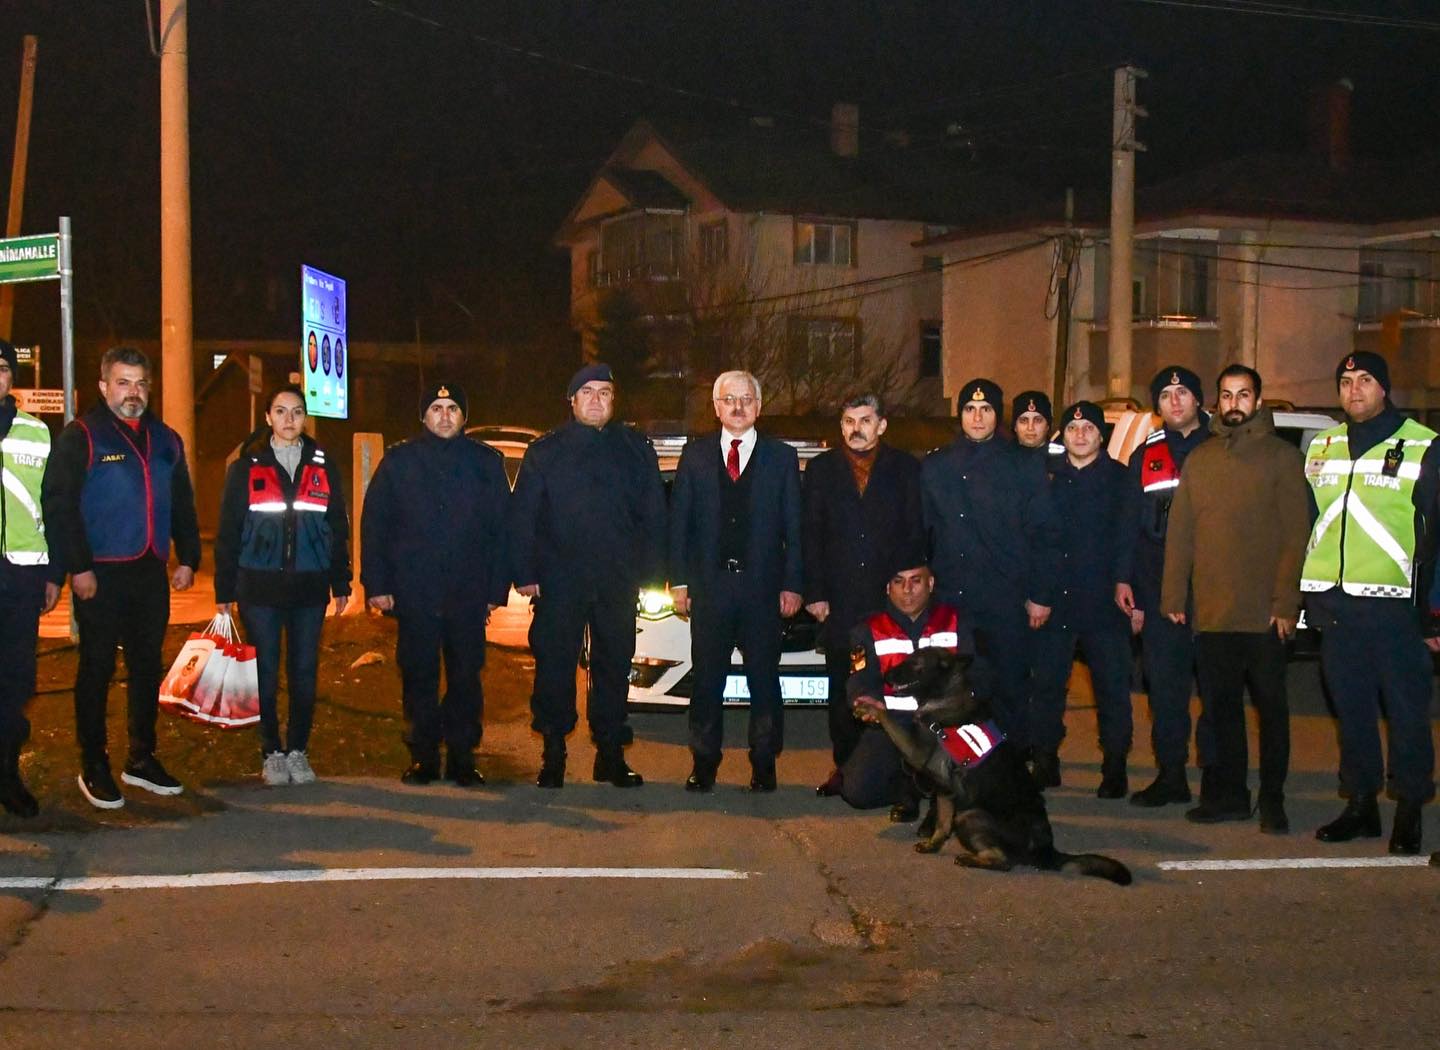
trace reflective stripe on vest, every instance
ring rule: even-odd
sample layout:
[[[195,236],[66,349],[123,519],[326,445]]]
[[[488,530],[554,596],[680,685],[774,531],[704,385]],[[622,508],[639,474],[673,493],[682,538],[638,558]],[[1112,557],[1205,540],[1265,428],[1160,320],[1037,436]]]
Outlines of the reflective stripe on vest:
[[[331,490],[327,473],[322,466],[307,464],[303,466],[293,503],[286,501],[278,467],[253,461],[249,472],[248,509],[252,512],[268,514],[282,514],[291,509],[307,512],[324,512],[328,510]]]
[[[1320,592],[1339,586],[1348,594],[1365,597],[1409,598],[1413,593],[1415,543],[1413,491],[1420,474],[1421,459],[1437,433],[1407,418],[1395,432],[1352,461],[1344,426],[1317,434],[1310,444],[1305,469],[1319,512],[1307,548],[1301,583],[1302,592]]]
[[[49,563],[48,550],[40,501],[41,487],[51,446],[49,430],[40,420],[18,410],[7,435],[0,442],[0,498],[4,502],[4,530],[0,540],[0,548],[6,561],[18,565],[44,565]]]
[[[917,644],[912,642],[904,629],[885,612],[873,614],[865,620],[872,637],[882,679],[893,668],[901,663],[918,648],[939,647],[954,650],[958,647],[958,615],[954,608],[938,602],[932,609]],[[892,687],[887,682],[884,687],[886,695],[893,695]]]

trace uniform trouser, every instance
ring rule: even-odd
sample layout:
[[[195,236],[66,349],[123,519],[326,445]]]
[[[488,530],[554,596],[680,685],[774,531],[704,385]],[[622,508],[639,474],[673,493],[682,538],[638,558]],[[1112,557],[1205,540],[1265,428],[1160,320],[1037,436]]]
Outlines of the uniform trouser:
[[[43,578],[36,573],[32,580],[29,573],[0,567],[4,577],[0,579],[0,743],[19,747],[28,739],[30,728],[25,712],[35,687],[39,613],[43,604]]]
[[[1017,747],[1026,748],[1031,744],[1028,717],[1031,686],[1032,634],[1023,602],[1018,600],[1001,606],[971,606],[966,609],[974,624],[976,659],[970,673],[970,682],[977,696],[989,700],[998,725]]]
[[[1322,669],[1339,719],[1342,774],[1354,797],[1375,796],[1382,789],[1385,771],[1378,726],[1382,694],[1389,728],[1389,766],[1398,798],[1423,803],[1434,796],[1434,749],[1430,716],[1433,668],[1423,641],[1416,611],[1407,600],[1355,597],[1327,592],[1323,600],[1324,618],[1316,617],[1322,629]]]
[[[719,572],[715,579],[692,603],[691,635],[694,682],[689,710],[690,746],[696,763],[717,766],[722,756],[724,685],[731,668],[731,649],[740,648],[750,697],[748,742],[752,765],[761,770],[772,764],[783,748],[783,708],[778,674],[782,636],[778,590],[757,594],[755,585],[744,573]]]
[[[1183,769],[1188,761],[1191,726],[1190,703],[1196,680],[1196,660],[1194,635],[1190,626],[1175,624],[1155,608],[1146,612],[1141,634],[1142,658],[1152,722],[1151,740],[1157,767]],[[1210,765],[1214,759],[1214,736],[1209,717],[1203,707],[1195,728],[1197,763],[1202,767]]]
[[[1248,751],[1244,695],[1247,684],[1258,715],[1261,796],[1282,797],[1289,762],[1290,730],[1286,683],[1286,656],[1283,644],[1273,630],[1262,632],[1197,632],[1196,648],[1201,686],[1202,710],[1206,711],[1214,735],[1213,788],[1219,800],[1248,797]]]
[[[401,672],[405,726],[404,739],[415,762],[436,762],[442,738],[451,761],[470,756],[482,735],[483,695],[480,675],[485,656],[485,614],[483,606],[474,611],[441,614],[407,611],[398,615],[397,661]],[[443,654],[447,689],[442,700],[439,695],[440,666]]]
[[[532,729],[544,735],[569,735],[577,723],[575,673],[587,625],[590,631],[588,722],[596,746],[628,745],[634,736],[627,723],[628,680],[635,649],[635,589],[615,589],[587,595],[552,595],[548,593],[534,601],[529,641],[536,665],[531,699]]]
[[[866,726],[854,716],[853,708],[847,694],[847,686],[851,671],[849,650],[843,643],[826,648],[826,666],[828,678],[828,723],[834,763],[837,768],[843,767],[860,742]]]
[[[108,690],[114,673],[117,645],[123,645],[128,676],[128,747],[131,760],[152,756],[156,745],[155,729],[162,668],[162,646],[169,617],[170,601],[166,565],[158,559],[148,556],[132,561],[96,565],[97,591],[91,599],[74,603],[79,629],[79,663],[74,695],[78,741],[83,763],[99,763],[107,754],[106,714]]]
[[[305,751],[308,747],[315,707],[319,644],[326,611],[326,605],[286,608],[241,603],[240,613],[249,643],[255,648],[260,712],[259,728],[262,756],[279,751]],[[279,725],[278,702],[279,674],[282,634],[284,638],[287,690],[289,699],[287,731],[282,741]]]
[[[1082,651],[1090,671],[1096,708],[1100,747],[1105,756],[1123,757],[1129,753],[1134,730],[1130,693],[1130,653],[1128,624],[1118,616],[1101,618],[1109,621],[1081,628],[1048,624],[1033,634],[1034,688],[1030,721],[1033,747],[1038,751],[1056,752],[1065,735],[1064,718],[1069,680],[1077,647]]]
[[[885,731],[876,726],[863,725],[856,745],[841,768],[841,797],[854,808],[867,809],[893,805],[909,794],[919,795],[913,788],[913,781],[898,750]],[[890,716],[907,730],[913,722],[912,716],[906,713],[894,712]]]

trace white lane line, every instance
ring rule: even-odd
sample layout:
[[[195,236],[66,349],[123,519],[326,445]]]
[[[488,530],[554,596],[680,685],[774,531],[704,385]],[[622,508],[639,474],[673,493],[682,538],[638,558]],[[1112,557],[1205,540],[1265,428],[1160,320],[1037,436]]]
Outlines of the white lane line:
[[[42,876],[0,877],[0,889],[92,892],[115,890],[209,888],[269,884],[417,880],[611,879],[704,880],[747,880],[748,872],[729,869],[689,868],[521,867],[384,867],[376,868],[292,869],[187,873],[167,875],[120,875],[55,878]]]
[[[1373,857],[1324,857],[1172,861],[1160,861],[1157,866],[1162,870],[1173,871],[1256,871],[1261,870],[1423,867],[1429,864],[1428,857],[1377,856]]]

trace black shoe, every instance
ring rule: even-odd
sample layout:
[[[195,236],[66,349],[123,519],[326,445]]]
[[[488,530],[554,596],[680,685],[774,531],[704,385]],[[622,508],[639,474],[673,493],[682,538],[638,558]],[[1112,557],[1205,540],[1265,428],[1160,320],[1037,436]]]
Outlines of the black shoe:
[[[38,815],[39,809],[38,802],[29,791],[20,776],[19,769],[19,759],[20,745],[7,742],[0,744],[0,806],[13,815],[28,818]]]
[[[1421,852],[1422,830],[1422,813],[1421,804],[1402,799],[1398,802],[1388,849],[1389,854],[1402,855],[1417,855]]]
[[[1358,837],[1377,838],[1381,836],[1381,825],[1377,802],[1373,795],[1364,796],[1353,793],[1342,813],[1333,821],[1317,829],[1315,836],[1318,841],[1335,843],[1350,841]]]
[[[458,758],[453,758],[447,753],[445,778],[460,787],[470,787],[484,785],[486,779],[476,766],[472,756],[463,755]]]
[[[771,766],[752,767],[752,776],[749,782],[747,790],[752,793],[771,793],[777,790],[778,783],[775,768]]]
[[[629,767],[624,758],[623,748],[619,745],[612,745],[597,750],[592,775],[594,782],[607,782],[617,787],[626,788],[642,786],[644,782],[643,777]]]
[[[908,823],[916,820],[919,816],[919,805],[918,800],[906,799],[892,805],[889,812],[889,820],[893,823]]]
[[[124,806],[124,799],[111,773],[107,761],[102,760],[85,766],[77,781],[82,793],[92,806],[101,809],[117,809]]]
[[[138,758],[132,758],[125,764],[121,779],[124,783],[141,788],[157,795],[172,796],[181,794],[183,790],[181,783],[170,775],[152,754]]]
[[[938,817],[936,800],[931,796],[927,812],[916,827],[916,836],[922,838],[929,838],[934,834]]]
[[[1173,803],[1188,803],[1193,799],[1187,781],[1185,768],[1181,766],[1161,766],[1154,781],[1146,787],[1133,793],[1130,797],[1130,804],[1147,808],[1156,808]]]
[[[685,782],[685,791],[707,793],[713,790],[716,777],[716,767],[697,761],[693,765],[691,773]]]
[[[843,787],[841,770],[837,767],[833,769],[828,778],[816,788],[816,795],[822,797],[832,797],[840,795]]]
[[[414,786],[426,786],[441,778],[438,760],[429,760],[427,761],[414,761],[400,776],[403,783]]]
[[[1102,779],[1096,793],[1097,798],[1110,800],[1126,798],[1128,791],[1128,780],[1125,756],[1105,756],[1102,765]]]
[[[1032,776],[1037,786],[1042,789],[1057,787],[1061,786],[1060,764],[1057,751],[1036,751],[1033,756],[1032,763]]]
[[[1186,811],[1185,818],[1193,823],[1208,824],[1232,821],[1249,821],[1253,815],[1248,790],[1244,796],[1221,799],[1202,799],[1198,806]]]
[[[544,744],[542,754],[542,765],[536,780],[536,785],[541,788],[550,789],[563,789],[567,754],[565,736],[557,734],[544,735]]]
[[[1283,802],[1283,796],[1262,794],[1258,800],[1259,827],[1262,833],[1276,835],[1289,834],[1290,826]]]

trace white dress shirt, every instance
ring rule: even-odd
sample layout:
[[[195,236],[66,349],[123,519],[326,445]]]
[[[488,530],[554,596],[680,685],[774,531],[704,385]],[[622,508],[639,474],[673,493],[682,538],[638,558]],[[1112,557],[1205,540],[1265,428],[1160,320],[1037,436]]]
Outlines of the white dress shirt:
[[[742,434],[738,436],[740,443],[738,450],[739,454],[739,469],[742,474],[747,467],[757,441],[757,433],[755,428],[751,427]],[[726,464],[732,444],[737,436],[722,428],[720,439],[721,448],[720,450],[722,466]]]

